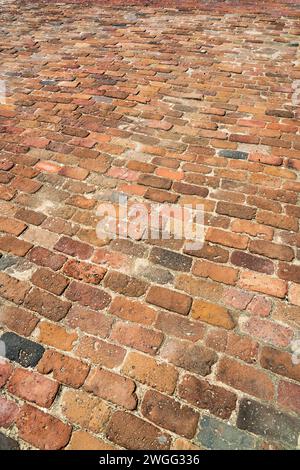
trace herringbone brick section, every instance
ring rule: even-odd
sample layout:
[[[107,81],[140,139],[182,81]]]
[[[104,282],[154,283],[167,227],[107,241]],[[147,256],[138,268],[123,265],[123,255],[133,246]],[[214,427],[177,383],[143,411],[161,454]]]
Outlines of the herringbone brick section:
[[[6,359],[0,362],[0,448],[81,449],[295,449],[299,442],[300,414],[300,250],[299,224],[300,160],[300,71],[298,2],[140,1],[72,3],[0,1],[0,75],[2,90],[0,109],[0,317],[1,351],[6,348]],[[119,194],[126,194],[130,202],[205,205],[205,244],[197,251],[185,247],[184,240],[126,239],[99,239],[96,234],[98,201],[115,201]]]

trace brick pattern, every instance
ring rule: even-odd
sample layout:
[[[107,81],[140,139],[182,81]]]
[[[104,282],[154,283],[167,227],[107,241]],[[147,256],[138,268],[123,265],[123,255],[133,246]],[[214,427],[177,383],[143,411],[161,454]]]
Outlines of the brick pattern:
[[[300,79],[298,54],[299,27],[293,2],[257,2],[113,0],[109,8],[93,1],[83,6],[74,0],[72,4],[8,2],[1,5],[1,79],[7,83],[7,101],[0,105],[0,336],[6,348],[6,359],[0,360],[0,449],[178,449],[296,449],[300,428],[300,365],[295,362],[291,343],[300,327],[300,247],[299,228],[300,112],[293,100],[294,82]],[[185,247],[182,240],[100,239],[96,236],[98,199],[115,202],[118,194],[127,194],[130,201],[189,204],[204,203],[206,236],[204,246],[196,252]]]

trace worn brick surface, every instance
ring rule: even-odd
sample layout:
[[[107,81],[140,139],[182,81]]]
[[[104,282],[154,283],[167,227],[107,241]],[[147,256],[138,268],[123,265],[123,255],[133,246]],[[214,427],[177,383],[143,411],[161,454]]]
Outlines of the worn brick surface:
[[[6,86],[6,96],[0,95],[0,355],[1,418],[0,449],[32,448],[45,449],[240,449],[297,448],[299,432],[300,354],[299,346],[300,268],[299,216],[300,124],[299,8],[296,0],[253,1],[153,0],[80,0],[20,2],[0,2],[0,79]],[[204,230],[203,245],[193,249],[184,237],[176,237],[181,222],[173,205],[202,205]],[[112,202],[118,213],[108,222],[109,233],[99,233],[99,205]],[[132,206],[136,202],[146,205],[141,225],[135,224],[126,236],[119,221],[134,219]],[[170,208],[168,221],[151,218],[153,207]],[[118,205],[119,195],[128,195],[128,215]],[[115,221],[121,237],[112,238]],[[153,223],[151,235],[145,231],[149,219]],[[165,238],[167,227],[173,232],[172,238]]]

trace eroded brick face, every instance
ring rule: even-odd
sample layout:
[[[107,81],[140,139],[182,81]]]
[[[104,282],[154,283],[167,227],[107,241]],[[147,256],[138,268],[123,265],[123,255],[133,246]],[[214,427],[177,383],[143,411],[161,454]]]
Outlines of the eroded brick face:
[[[249,2],[186,0],[124,0],[27,3],[16,0],[1,3],[0,32],[0,80],[6,84],[6,96],[0,95],[0,355],[0,427],[0,449],[176,449],[294,449],[299,445],[300,423],[300,238],[299,234],[300,104],[299,29],[296,1]],[[96,235],[98,202],[117,203],[119,195],[127,195],[129,207],[140,201],[150,211],[152,203],[203,205],[205,233],[203,246],[192,250],[183,239],[159,239],[137,236],[113,239]],[[154,233],[161,231],[162,221],[155,222]]]

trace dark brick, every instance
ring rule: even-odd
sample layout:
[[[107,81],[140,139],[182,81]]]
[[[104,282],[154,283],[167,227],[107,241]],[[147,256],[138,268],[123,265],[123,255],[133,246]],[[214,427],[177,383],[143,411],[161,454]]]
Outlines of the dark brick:
[[[268,439],[270,439],[284,443],[296,449],[298,442],[298,437],[300,433],[300,419],[278,411],[271,406],[267,406],[249,399],[241,399],[237,421],[237,426],[241,429],[249,431],[255,434],[261,435]]]
[[[164,248],[154,247],[151,251],[149,259],[152,263],[159,264],[170,269],[180,271],[184,271],[189,272],[192,265],[192,258],[175,252],[163,249]]]
[[[228,150],[222,150],[218,152],[220,156],[228,158],[233,159],[247,160],[248,154],[248,153],[240,151]]]
[[[231,261],[234,265],[246,268],[250,270],[256,271],[268,274],[273,274],[274,270],[274,266],[272,261],[265,258],[260,257],[256,256],[240,251],[234,251],[231,256]]]
[[[0,433],[0,450],[19,450],[20,447],[19,446],[18,442],[11,438],[6,436],[2,433]]]
[[[34,342],[24,338],[14,333],[7,332],[2,335],[1,340],[5,343],[6,353],[6,357],[11,360],[18,363],[24,367],[32,367],[36,366],[45,351],[44,347]]]

